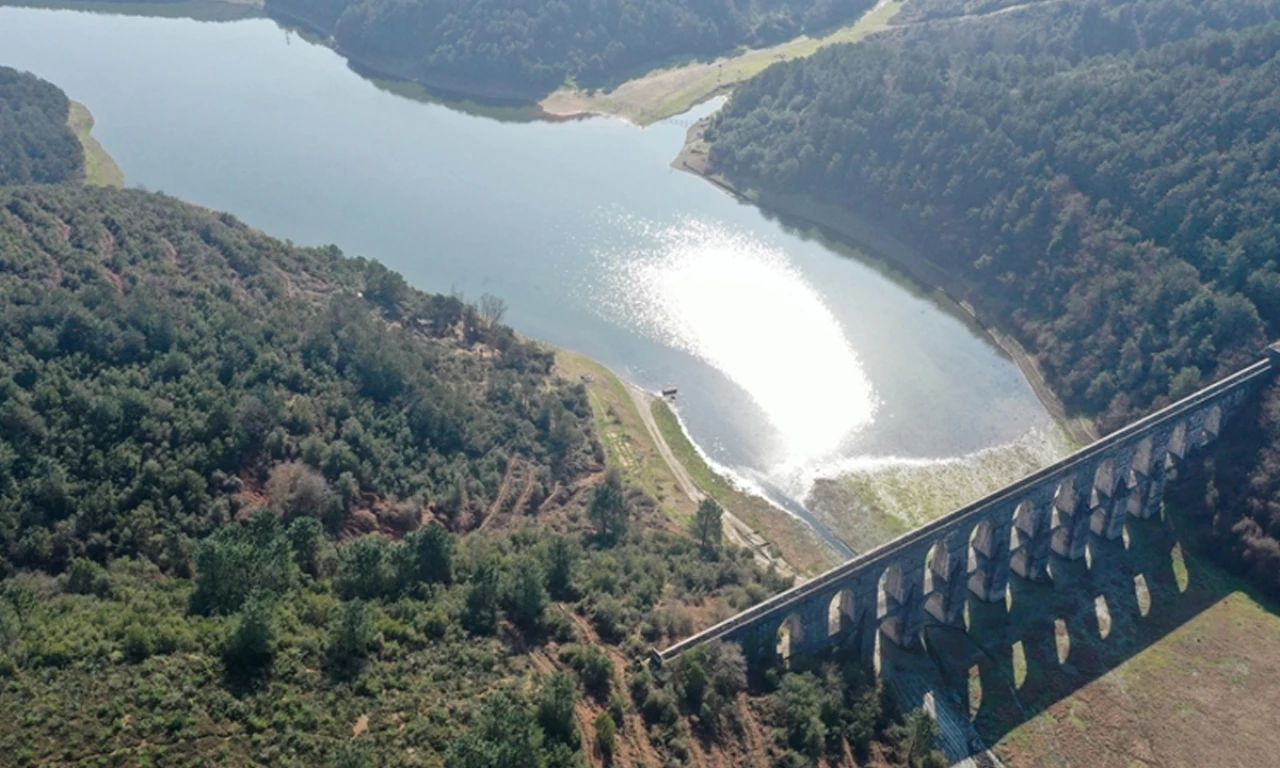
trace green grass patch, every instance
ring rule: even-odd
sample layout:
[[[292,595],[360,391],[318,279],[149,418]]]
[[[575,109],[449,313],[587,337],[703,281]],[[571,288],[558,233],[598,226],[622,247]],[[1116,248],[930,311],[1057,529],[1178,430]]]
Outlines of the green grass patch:
[[[92,135],[92,130],[95,124],[93,116],[86,106],[72,100],[68,122],[84,149],[86,169],[85,183],[91,186],[100,186],[123,187],[125,183],[125,177],[120,167]]]
[[[871,549],[1012,483],[1070,454],[1070,446],[1064,433],[1055,428],[1030,433],[1013,442],[954,459],[885,465],[856,470],[833,480],[818,483],[809,501],[811,509],[857,552]]]
[[[698,486],[727,510],[764,537],[793,568],[804,574],[815,574],[839,564],[840,558],[809,526],[760,497],[741,490],[729,479],[715,471],[705,460],[688,438],[673,410],[663,400],[654,400],[651,405],[652,414],[662,436]]]
[[[638,487],[659,501],[668,516],[679,522],[687,521],[693,513],[693,505],[680,491],[674,477],[656,448],[624,383],[606,367],[584,356],[562,350],[557,352],[557,364],[561,374],[586,386],[596,428],[610,466],[618,469],[629,483]]]

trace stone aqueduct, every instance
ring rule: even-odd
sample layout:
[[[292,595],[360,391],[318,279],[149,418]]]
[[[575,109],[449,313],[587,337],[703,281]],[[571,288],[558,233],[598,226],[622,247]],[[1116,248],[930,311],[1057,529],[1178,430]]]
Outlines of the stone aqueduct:
[[[983,601],[1004,601],[1008,579],[1052,580],[1049,562],[1052,554],[1072,559],[1083,558],[1090,535],[1119,539],[1128,517],[1147,518],[1159,513],[1166,480],[1188,453],[1216,439],[1222,426],[1280,369],[1280,343],[1268,348],[1266,358],[1077,452],[1063,460],[682,641],[652,655],[659,665],[698,645],[719,639],[757,648],[775,647],[782,656],[813,652],[837,643],[857,642],[868,659],[874,654],[877,642],[888,641],[905,648],[919,647],[926,624],[964,625],[964,609],[970,593]]]

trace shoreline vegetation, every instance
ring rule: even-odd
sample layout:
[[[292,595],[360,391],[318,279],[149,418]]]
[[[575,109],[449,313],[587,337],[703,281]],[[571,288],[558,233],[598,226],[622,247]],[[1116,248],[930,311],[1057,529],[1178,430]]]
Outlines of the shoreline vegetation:
[[[818,479],[805,503],[808,510],[829,530],[857,552],[869,551],[934,520],[999,490],[1068,455],[1072,449],[1063,431],[1054,427],[1046,430],[1035,430],[1012,442],[954,458],[873,464],[833,477]]]
[[[436,97],[447,102],[494,101],[515,106],[530,105],[536,117],[553,121],[577,119],[593,116],[613,116],[644,126],[679,115],[751,78],[775,63],[805,57],[829,45],[859,41],[870,35],[889,29],[907,0],[883,0],[854,22],[820,37],[801,36],[773,46],[747,49],[708,61],[695,60],[667,68],[660,67],[622,82],[611,90],[563,87],[536,101],[526,101],[520,92],[449,79],[417,77],[407,79],[341,45],[319,22],[293,9],[273,7],[267,17],[317,35],[317,41],[342,56],[365,77],[412,83],[427,89]]]
[[[629,482],[645,490],[664,507],[672,524],[683,529],[692,518],[699,501],[709,495],[725,509],[725,535],[733,544],[752,551],[757,563],[766,568],[773,567],[782,575],[803,579],[838,565],[842,560],[810,526],[758,496],[739,489],[734,482],[708,465],[688,438],[673,411],[662,400],[623,381],[607,367],[578,353],[556,348],[556,371],[567,380],[584,384],[609,465],[618,468]]]
[[[828,45],[855,42],[890,27],[894,18],[905,4],[905,0],[881,0],[874,7],[853,23],[817,38],[804,35],[774,46],[749,50],[708,61],[694,61],[678,66],[654,70],[642,76],[628,80],[607,92],[603,89],[588,90],[568,87],[559,89],[541,100],[538,105],[543,115],[553,119],[568,119],[595,115],[620,117],[642,127],[685,112],[697,105],[730,90],[736,85],[755,76],[774,63],[805,57]]]
[[[96,121],[89,109],[79,102],[71,101],[68,124],[83,147],[85,158],[85,184],[91,186],[101,186],[121,188],[125,186],[125,177],[123,171],[111,156],[91,134]]]

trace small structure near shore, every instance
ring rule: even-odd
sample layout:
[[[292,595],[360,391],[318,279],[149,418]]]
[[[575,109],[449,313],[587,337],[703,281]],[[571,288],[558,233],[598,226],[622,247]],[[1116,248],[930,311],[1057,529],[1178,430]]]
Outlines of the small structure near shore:
[[[662,389],[661,393],[664,398],[674,398],[678,393],[677,387],[668,387]]]

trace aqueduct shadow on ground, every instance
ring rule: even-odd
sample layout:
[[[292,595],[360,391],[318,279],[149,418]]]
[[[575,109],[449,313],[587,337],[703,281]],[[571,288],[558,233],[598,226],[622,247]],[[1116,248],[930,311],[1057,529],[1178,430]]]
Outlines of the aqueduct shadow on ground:
[[[1149,519],[1130,518],[1119,540],[1090,535],[1085,557],[1074,561],[1054,554],[1049,566],[1053,582],[1033,582],[1012,575],[1004,601],[989,602],[970,595],[965,606],[965,627],[929,623],[922,629],[924,650],[908,651],[883,641],[876,644],[880,667],[886,676],[911,675],[947,697],[950,710],[962,717],[967,715],[987,746],[996,743],[1005,735],[1132,659],[1205,611],[1242,589],[1242,585],[1195,552],[1194,533],[1204,528],[1182,504],[1172,503],[1173,491],[1164,513]],[[1269,611],[1280,616],[1280,607],[1249,593]],[[984,744],[974,742],[967,751],[970,756],[984,751]],[[917,707],[923,702],[903,702]]]

